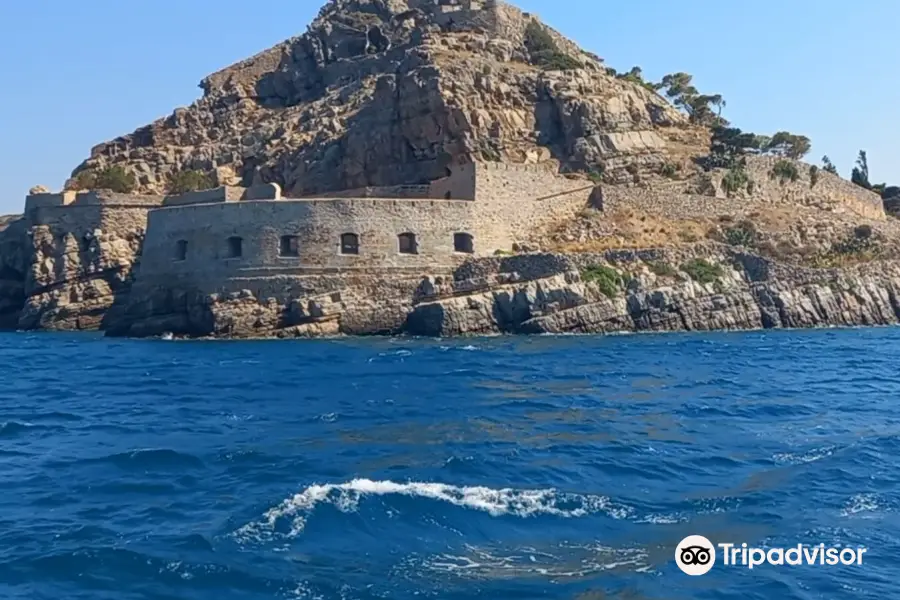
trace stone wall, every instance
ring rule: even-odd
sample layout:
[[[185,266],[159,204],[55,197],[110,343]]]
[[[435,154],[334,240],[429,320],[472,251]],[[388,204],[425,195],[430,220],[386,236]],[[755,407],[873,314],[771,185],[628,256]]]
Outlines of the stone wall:
[[[474,163],[448,166],[449,176],[424,184],[411,184],[388,186],[372,186],[310,196],[312,198],[390,198],[474,200],[476,196],[476,182],[477,172],[481,167]]]
[[[26,197],[25,209],[26,215],[35,209],[58,207],[83,207],[106,206],[133,207],[145,207],[146,210],[163,204],[163,197],[154,195],[141,195],[116,193],[106,190],[98,191],[66,191],[59,193],[49,193],[31,194]]]
[[[248,187],[234,186],[222,186],[211,189],[187,192],[182,194],[165,197],[162,202],[163,206],[180,206],[194,204],[205,204],[223,202],[235,202],[245,200],[281,200],[281,188],[276,184],[268,184],[260,184]]]
[[[885,218],[883,202],[879,195],[864,189],[838,176],[818,170],[816,182],[813,186],[810,174],[810,165],[798,161],[794,161],[799,177],[796,182],[783,182],[771,176],[772,168],[779,159],[768,157],[755,157],[748,160],[748,171],[756,186],[754,194],[769,202],[791,205],[800,205],[828,208],[842,212],[851,212],[866,218],[880,220]]]
[[[483,225],[482,234],[490,246],[507,250],[515,242],[528,238],[545,227],[572,217],[579,211],[587,206],[589,197],[595,186],[585,179],[571,179],[555,174],[556,162],[534,165],[522,165],[502,163],[485,163],[476,165],[476,194],[475,211],[478,222]]]
[[[279,202],[244,202],[164,208],[151,212],[142,258],[141,278],[157,278],[164,281],[171,276],[215,282],[232,277],[286,274],[327,269],[420,269],[426,266],[455,265],[468,255],[454,252],[454,233],[469,233],[474,236],[475,252],[482,253],[495,250],[482,245],[481,230],[469,201],[383,199],[364,199],[283,200]],[[346,233],[357,234],[359,243],[359,255],[341,254],[341,236]],[[403,233],[416,234],[417,254],[400,254],[398,235]],[[296,236],[298,256],[280,256],[282,236]],[[232,258],[228,239],[241,237],[241,258]],[[179,240],[187,243],[184,260],[176,260]]]
[[[696,186],[688,182],[672,182],[668,184],[656,184],[652,187],[602,186],[603,207],[607,210],[628,209],[677,219],[684,218],[713,217],[723,214],[739,213],[750,201],[787,207],[802,206],[835,213],[854,215],[866,219],[881,220],[886,219],[882,200],[878,195],[863,189],[837,176],[819,170],[816,183],[812,185],[810,174],[810,165],[797,161],[798,177],[797,182],[785,181],[772,177],[772,168],[778,159],[767,157],[755,157],[748,160],[747,170],[754,186],[752,194],[741,192],[730,197],[722,189],[721,181],[726,171],[718,170],[710,173],[712,188],[709,194],[696,193]]]

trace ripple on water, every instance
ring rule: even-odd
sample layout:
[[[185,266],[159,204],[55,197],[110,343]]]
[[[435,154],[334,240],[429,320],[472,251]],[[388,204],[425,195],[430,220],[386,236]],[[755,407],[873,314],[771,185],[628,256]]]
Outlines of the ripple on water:
[[[0,596],[84,600],[305,598],[340,599],[611,598],[794,599],[896,595],[893,563],[883,558],[900,555],[900,524],[895,497],[900,481],[900,371],[894,368],[900,348],[900,329],[811,332],[514,338],[502,337],[455,340],[342,340],[281,343],[159,343],[76,335],[0,336],[0,490]],[[716,540],[783,545],[805,541],[869,546],[874,557],[864,570],[818,571],[762,570],[751,577],[713,574],[699,581],[682,577],[672,563],[672,549],[683,536],[697,532]]]

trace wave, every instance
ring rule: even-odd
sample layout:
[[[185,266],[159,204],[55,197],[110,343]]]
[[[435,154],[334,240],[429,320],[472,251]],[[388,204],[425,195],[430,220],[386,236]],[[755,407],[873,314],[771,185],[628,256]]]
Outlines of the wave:
[[[161,448],[157,449],[147,448],[112,454],[100,457],[72,462],[111,464],[127,469],[140,468],[146,469],[159,468],[194,468],[204,466],[203,460],[192,454],[180,452],[175,450]]]
[[[401,562],[395,570],[397,574],[416,579],[422,578],[433,579],[435,575],[446,574],[465,579],[495,580],[528,578],[573,579],[589,577],[608,572],[626,573],[631,572],[652,572],[653,566],[648,551],[643,548],[614,548],[601,545],[562,545],[544,548],[523,547],[519,548],[486,548],[467,545],[463,553],[446,553],[422,557],[414,555]]]
[[[839,449],[834,445],[813,449],[801,454],[789,453],[780,453],[773,455],[772,459],[779,464],[784,464],[795,465],[812,463],[832,456]]]
[[[360,499],[369,496],[384,496],[395,495],[420,498],[447,503],[459,507],[486,513],[493,517],[511,516],[525,518],[545,515],[563,518],[578,518],[602,512],[615,519],[625,519],[633,512],[630,507],[616,504],[607,496],[565,493],[553,489],[519,490],[510,488],[496,489],[481,486],[465,487],[429,482],[411,482],[375,481],[367,479],[355,479],[349,482],[338,484],[312,485],[264,513],[262,520],[245,525],[235,532],[236,537],[243,539],[264,539],[271,536],[286,519],[290,521],[289,537],[301,535],[308,519],[319,504],[329,504],[346,513],[357,511]]]
[[[7,421],[5,422],[0,422],[0,438],[7,437],[11,437],[28,430],[34,427],[34,424],[15,421]]]
[[[848,517],[862,513],[875,512],[883,509],[880,504],[877,495],[869,493],[870,494],[857,494],[852,497],[841,512],[841,516]]]

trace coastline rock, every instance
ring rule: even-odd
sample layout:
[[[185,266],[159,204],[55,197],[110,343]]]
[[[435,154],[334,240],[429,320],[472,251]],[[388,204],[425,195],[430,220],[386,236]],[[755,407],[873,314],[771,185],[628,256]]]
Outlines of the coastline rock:
[[[164,302],[139,301],[108,331],[112,335],[150,336],[170,332],[201,337],[310,337],[339,335],[404,334],[426,336],[454,336],[504,333],[533,334],[735,330],[897,324],[900,320],[900,263],[888,261],[844,269],[808,269],[777,264],[757,256],[719,248],[719,254],[703,258],[721,272],[715,281],[697,282],[681,270],[662,277],[648,272],[644,259],[652,255],[658,260],[660,251],[593,255],[535,254],[500,258],[476,259],[459,267],[454,278],[427,276],[417,283],[362,289],[357,281],[330,282],[340,291],[282,302],[274,298],[260,299],[248,291],[212,298],[161,290]],[[632,278],[614,290],[583,279],[584,265],[604,264]],[[691,254],[662,251],[675,264]]]

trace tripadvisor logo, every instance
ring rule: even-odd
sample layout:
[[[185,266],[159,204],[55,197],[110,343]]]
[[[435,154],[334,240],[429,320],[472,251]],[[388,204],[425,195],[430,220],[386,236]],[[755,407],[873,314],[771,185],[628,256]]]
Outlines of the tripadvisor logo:
[[[715,546],[707,538],[697,535],[692,535],[685,538],[678,544],[675,554],[676,562],[681,570],[688,575],[697,576],[703,575],[709,572],[715,564],[716,556]]]
[[[828,547],[824,544],[810,545],[799,544],[788,548],[762,548],[752,547],[747,544],[724,543],[714,544],[704,536],[691,535],[681,541],[675,551],[675,559],[678,566],[683,572],[691,576],[701,576],[709,572],[716,563],[718,548],[723,566],[753,568],[767,564],[774,566],[789,566],[812,565],[817,566],[862,565],[864,555],[867,551],[865,547],[851,548]]]

